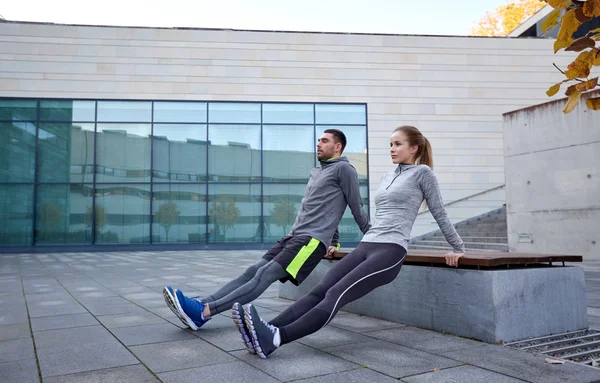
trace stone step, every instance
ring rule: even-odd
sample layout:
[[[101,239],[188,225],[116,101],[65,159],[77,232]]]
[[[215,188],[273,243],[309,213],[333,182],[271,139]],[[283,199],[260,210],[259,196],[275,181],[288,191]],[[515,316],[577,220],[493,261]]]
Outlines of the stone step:
[[[504,251],[508,251],[508,243],[498,243],[476,242],[470,242],[464,241],[465,245],[465,248],[470,249],[493,250]],[[450,247],[445,240],[441,241],[420,240],[413,243],[412,245],[442,247]]]
[[[409,244],[409,252],[411,249],[416,250],[420,249],[423,250],[439,250],[452,251],[452,248],[447,245],[448,246],[434,246],[422,245],[414,244],[416,245]],[[493,252],[507,252],[502,250],[486,249],[470,248],[466,247],[465,251],[472,251]]]

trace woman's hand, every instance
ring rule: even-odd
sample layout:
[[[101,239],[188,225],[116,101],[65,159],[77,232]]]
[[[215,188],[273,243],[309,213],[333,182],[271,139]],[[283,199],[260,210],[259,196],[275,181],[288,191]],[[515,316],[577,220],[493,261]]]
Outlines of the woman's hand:
[[[457,267],[458,265],[459,258],[464,256],[464,253],[459,253],[449,252],[445,254],[445,258],[447,266]]]

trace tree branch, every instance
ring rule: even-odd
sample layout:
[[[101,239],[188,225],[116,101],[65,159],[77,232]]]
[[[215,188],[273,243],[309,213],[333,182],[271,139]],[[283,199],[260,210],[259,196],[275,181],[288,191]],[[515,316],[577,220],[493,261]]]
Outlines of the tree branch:
[[[553,63],[554,67],[558,70],[564,75],[566,76],[565,72],[558,67],[555,63]],[[579,78],[576,78],[572,79],[580,82],[585,82],[585,80],[577,79]]]

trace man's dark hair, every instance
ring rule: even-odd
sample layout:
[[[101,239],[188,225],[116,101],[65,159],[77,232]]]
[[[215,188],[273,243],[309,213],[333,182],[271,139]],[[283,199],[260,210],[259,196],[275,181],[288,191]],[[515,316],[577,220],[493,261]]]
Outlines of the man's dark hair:
[[[334,137],[334,142],[337,143],[341,143],[342,147],[341,152],[342,154],[346,146],[347,142],[345,134],[340,130],[336,129],[328,129],[324,131],[324,133],[328,133],[333,135]]]

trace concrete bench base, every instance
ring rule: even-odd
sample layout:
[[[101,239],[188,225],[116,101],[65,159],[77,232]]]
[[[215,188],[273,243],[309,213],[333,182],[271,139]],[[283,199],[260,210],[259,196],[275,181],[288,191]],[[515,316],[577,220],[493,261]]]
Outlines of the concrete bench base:
[[[476,339],[490,343],[507,342],[588,328],[584,275],[582,267],[557,267],[499,270],[477,270],[405,265],[396,279],[391,283],[375,290],[366,296],[345,306],[343,310],[386,320]],[[310,291],[336,262],[323,260],[302,285],[297,287],[290,283],[280,284],[279,297],[295,300]]]

